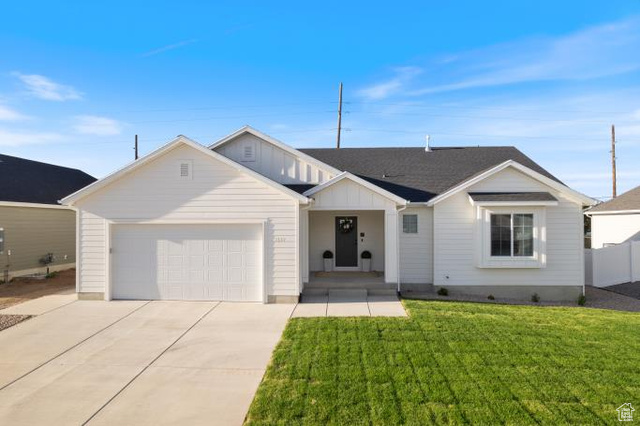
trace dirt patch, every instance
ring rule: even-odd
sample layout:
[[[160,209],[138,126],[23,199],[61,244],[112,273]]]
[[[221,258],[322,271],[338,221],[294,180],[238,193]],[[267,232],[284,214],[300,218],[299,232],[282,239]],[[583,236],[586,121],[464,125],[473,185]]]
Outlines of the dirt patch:
[[[0,315],[0,331],[10,327],[19,323],[31,317],[30,315]]]
[[[640,281],[635,282],[627,283],[605,287],[605,289],[620,294],[638,299],[640,299]]]
[[[24,278],[14,278],[10,283],[0,284],[0,310],[29,300],[44,296],[68,291],[71,292],[75,291],[75,268],[58,272],[51,278],[42,279]]]

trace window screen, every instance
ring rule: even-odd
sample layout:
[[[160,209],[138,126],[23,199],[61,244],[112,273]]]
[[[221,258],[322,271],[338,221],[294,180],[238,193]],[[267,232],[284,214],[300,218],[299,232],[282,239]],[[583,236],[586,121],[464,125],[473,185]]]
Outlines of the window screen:
[[[533,256],[533,214],[491,214],[491,256],[514,257],[528,257]]]

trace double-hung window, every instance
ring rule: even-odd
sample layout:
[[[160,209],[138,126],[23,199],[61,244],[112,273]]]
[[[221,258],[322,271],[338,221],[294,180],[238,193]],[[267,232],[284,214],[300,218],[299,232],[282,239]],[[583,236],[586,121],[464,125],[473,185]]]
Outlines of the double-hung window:
[[[534,215],[531,213],[492,213],[490,216],[490,245],[491,257],[508,257],[513,258],[532,257],[534,254]]]

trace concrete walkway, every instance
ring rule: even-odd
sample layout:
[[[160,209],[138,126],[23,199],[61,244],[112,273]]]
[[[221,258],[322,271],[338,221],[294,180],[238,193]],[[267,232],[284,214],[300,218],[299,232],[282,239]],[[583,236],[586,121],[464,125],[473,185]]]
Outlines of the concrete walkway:
[[[292,317],[331,317],[374,316],[399,317],[406,317],[407,314],[397,296],[393,295],[367,295],[366,291],[342,292],[330,292],[329,295],[319,296],[304,296],[293,312]]]
[[[294,306],[288,305],[237,304],[212,302],[126,302],[76,301],[24,322],[0,333],[0,424],[60,425],[65,424],[209,424],[238,425],[242,423],[274,349]]]
[[[47,295],[31,300],[0,310],[0,315],[40,315],[71,303],[77,300],[77,296],[75,292],[62,292],[57,294]]]

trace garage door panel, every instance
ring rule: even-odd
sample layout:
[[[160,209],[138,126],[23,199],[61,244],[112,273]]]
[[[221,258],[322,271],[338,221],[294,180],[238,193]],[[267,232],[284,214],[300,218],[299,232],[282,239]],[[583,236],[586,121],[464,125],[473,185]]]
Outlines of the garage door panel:
[[[262,233],[260,225],[114,225],[111,244],[114,248],[112,262],[113,274],[113,297],[126,299],[209,300],[259,301],[262,297],[261,249],[262,245]]]

